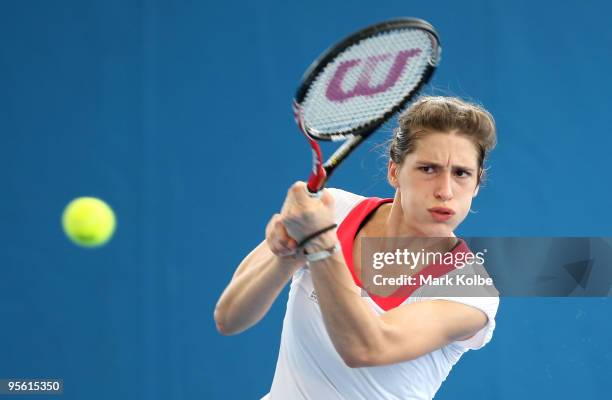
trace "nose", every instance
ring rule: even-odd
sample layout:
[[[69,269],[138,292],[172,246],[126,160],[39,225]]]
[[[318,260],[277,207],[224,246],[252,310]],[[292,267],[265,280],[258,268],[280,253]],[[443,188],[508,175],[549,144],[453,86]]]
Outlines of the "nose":
[[[452,178],[450,172],[446,172],[439,175],[437,180],[434,194],[435,198],[441,201],[447,201],[453,199],[452,182]]]

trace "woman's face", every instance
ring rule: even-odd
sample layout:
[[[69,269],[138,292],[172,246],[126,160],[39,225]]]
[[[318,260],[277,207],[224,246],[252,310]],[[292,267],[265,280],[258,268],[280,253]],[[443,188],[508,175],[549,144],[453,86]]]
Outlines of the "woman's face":
[[[396,198],[400,202],[403,216],[402,224],[409,230],[416,234],[431,237],[449,237],[458,225],[463,221],[470,209],[472,200],[477,195],[478,155],[476,147],[469,139],[454,132],[446,133],[432,132],[419,139],[413,152],[405,156],[401,165],[389,162],[389,181],[397,189]]]

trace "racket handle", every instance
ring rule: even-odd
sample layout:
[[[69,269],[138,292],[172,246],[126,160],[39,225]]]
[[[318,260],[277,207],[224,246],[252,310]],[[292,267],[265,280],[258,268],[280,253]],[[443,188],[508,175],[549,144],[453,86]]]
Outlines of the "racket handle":
[[[320,162],[315,162],[313,166],[313,170],[308,180],[307,185],[307,192],[311,197],[320,198],[322,189],[326,181],[327,175],[326,171],[323,166]]]
[[[320,191],[323,187],[327,179],[327,172],[323,164],[321,149],[318,143],[311,136],[307,134],[304,127],[303,118],[298,104],[294,102],[293,106],[294,112],[294,116],[302,134],[305,136],[311,147],[312,151],[312,161],[313,161],[311,173],[307,183],[307,190],[310,196],[320,198]]]

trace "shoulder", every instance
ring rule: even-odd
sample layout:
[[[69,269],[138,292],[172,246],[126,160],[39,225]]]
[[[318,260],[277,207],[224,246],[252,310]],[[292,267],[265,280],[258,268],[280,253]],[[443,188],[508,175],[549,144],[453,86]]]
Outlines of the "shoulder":
[[[482,311],[487,317],[487,324],[470,338],[453,342],[465,348],[474,350],[484,347],[492,338],[496,325],[495,321],[500,303],[499,293],[488,273],[483,263],[471,262],[461,268],[457,268],[447,274],[450,278],[451,285],[434,286],[428,285],[420,287],[415,298],[419,301],[425,301],[442,300],[462,304]]]
[[[456,268],[446,274],[448,278],[448,284],[434,285],[426,284],[419,288],[417,292],[419,297],[429,300],[438,299],[453,301],[465,304],[481,310],[486,314],[489,319],[494,319],[496,315],[499,305],[499,292],[495,285],[495,283],[488,273],[483,263],[471,262],[460,268]]]
[[[335,201],[335,218],[338,223],[345,219],[349,212],[358,204],[366,198],[366,197],[337,188],[327,188],[326,190],[331,194]]]

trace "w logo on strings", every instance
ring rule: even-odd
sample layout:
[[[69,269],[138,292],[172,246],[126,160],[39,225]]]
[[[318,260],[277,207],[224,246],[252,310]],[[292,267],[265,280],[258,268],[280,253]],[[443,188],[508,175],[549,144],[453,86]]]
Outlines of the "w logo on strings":
[[[326,94],[327,99],[333,102],[343,102],[349,99],[360,96],[372,96],[386,91],[392,87],[397,81],[401,75],[410,58],[417,56],[421,53],[421,49],[412,49],[408,50],[402,50],[395,54],[395,58],[387,73],[385,80],[381,83],[373,86],[371,82],[374,73],[379,67],[381,62],[389,59],[394,55],[390,53],[368,57],[364,59],[354,59],[341,62],[327,87]],[[343,89],[343,83],[348,71],[361,65],[361,71],[353,88],[347,90]]]

